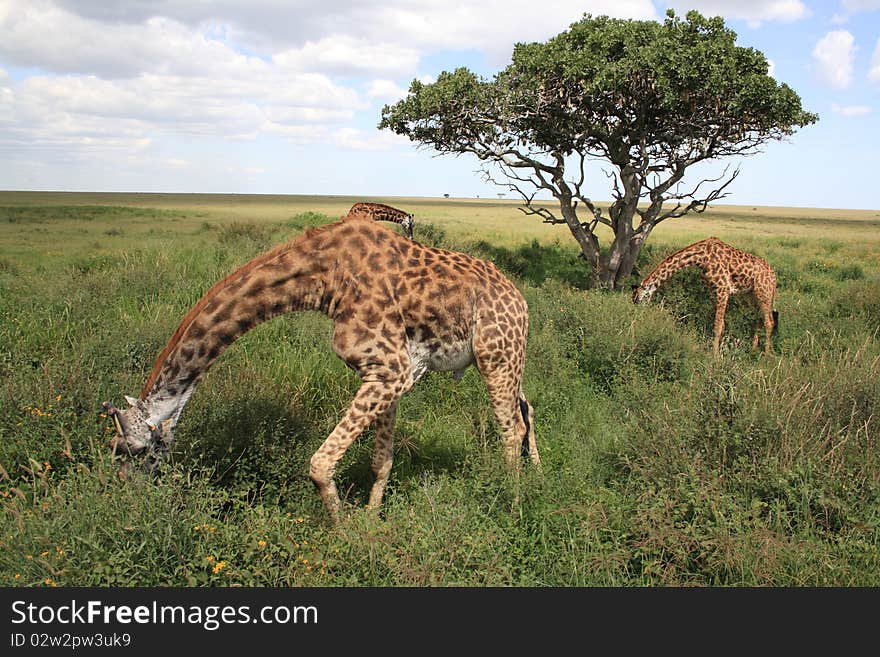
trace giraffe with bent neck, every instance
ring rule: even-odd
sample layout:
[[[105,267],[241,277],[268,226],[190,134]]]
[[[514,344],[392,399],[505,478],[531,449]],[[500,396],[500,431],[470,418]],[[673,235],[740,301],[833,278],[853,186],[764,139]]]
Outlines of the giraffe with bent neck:
[[[701,278],[712,291],[715,299],[714,348],[716,354],[719,350],[729,296],[750,292],[760,309],[765,331],[765,353],[772,352],[771,338],[778,325],[778,313],[774,306],[776,297],[776,274],[766,260],[728,245],[716,237],[710,237],[683,248],[662,260],[650,274],[638,285],[633,286],[633,302],[638,303],[649,300],[658,287],[683,268],[697,265],[701,270]],[[753,339],[753,348],[758,348],[759,332],[757,326]]]
[[[185,316],[156,360],[138,399],[126,397],[130,407],[120,411],[107,401],[103,405],[117,428],[110,447],[122,456],[151,470],[171,447],[173,429],[200,379],[225,349],[251,328],[284,313],[311,310],[322,312],[333,320],[332,350],[363,379],[361,386],[338,424],[311,458],[309,473],[329,513],[335,520],[341,504],[333,477],[337,464],[358,435],[373,422],[375,429],[375,446],[371,464],[375,476],[368,507],[380,506],[393,461],[392,434],[398,401],[426,371],[461,371],[474,363],[484,379],[501,432],[506,461],[518,470],[520,453],[539,465],[532,408],[521,391],[529,311],[521,292],[491,263],[460,253],[422,246],[359,214],[312,230],[251,260],[211,287]]]
[[[357,202],[349,210],[347,217],[360,215],[369,217],[376,221],[387,221],[401,225],[407,237],[412,239],[414,222],[413,214],[404,211],[385,204],[372,202]]]

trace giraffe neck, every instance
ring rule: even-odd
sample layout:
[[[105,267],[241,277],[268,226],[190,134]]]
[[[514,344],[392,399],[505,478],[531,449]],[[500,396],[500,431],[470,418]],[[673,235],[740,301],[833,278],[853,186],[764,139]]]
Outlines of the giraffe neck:
[[[377,221],[387,221],[406,226],[407,223],[412,221],[412,215],[402,210],[384,204],[363,202],[354,204],[349,211],[349,216],[356,215],[365,215]]]
[[[710,256],[708,245],[709,240],[705,240],[686,247],[669,256],[659,263],[651,273],[643,280],[642,287],[654,290],[682,269],[693,266],[698,266],[702,268],[708,263]]]
[[[280,314],[302,310],[319,310],[331,315],[336,301],[328,283],[328,270],[319,263],[312,248],[301,238],[270,251],[243,265],[210,289],[187,314],[157,359],[141,394],[150,422],[157,426],[170,420],[172,428],[202,376],[226,348],[250,329]]]

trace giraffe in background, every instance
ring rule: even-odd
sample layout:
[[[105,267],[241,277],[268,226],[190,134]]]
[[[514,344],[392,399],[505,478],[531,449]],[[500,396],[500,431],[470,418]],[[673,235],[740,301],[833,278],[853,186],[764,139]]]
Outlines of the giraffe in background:
[[[211,287],[185,316],[157,358],[138,399],[126,397],[129,407],[121,411],[106,401],[103,406],[117,428],[110,447],[128,460],[122,467],[124,473],[136,461],[151,470],[171,447],[173,430],[196,385],[220,353],[251,328],[285,312],[315,310],[328,315],[335,323],[331,346],[337,355],[362,378],[362,384],[341,420],[311,458],[309,473],[329,513],[335,520],[341,504],[333,477],[337,464],[353,441],[372,422],[375,426],[375,447],[371,464],[375,476],[368,507],[380,506],[392,465],[393,449],[392,434],[398,401],[427,370],[460,372],[475,363],[486,384],[509,466],[518,471],[520,453],[539,465],[533,411],[521,388],[528,326],[528,309],[522,294],[492,263],[460,253],[422,246],[362,215],[356,215],[306,232],[245,264]]]
[[[731,294],[751,293],[760,309],[765,331],[765,353],[772,352],[771,337],[778,324],[778,313],[774,306],[776,298],[776,274],[766,260],[728,245],[716,237],[710,237],[683,248],[662,260],[650,274],[638,285],[633,286],[633,302],[638,303],[649,300],[658,287],[683,268],[697,265],[702,271],[701,278],[714,294],[716,314],[714,328],[714,352],[719,352],[727,305]],[[753,339],[753,348],[758,348],[759,332],[757,326]]]
[[[412,239],[413,235],[414,219],[412,214],[385,204],[370,202],[358,202],[351,207],[348,213],[347,217],[351,217],[357,215],[363,215],[371,218],[376,221],[387,221],[401,225],[408,238]]]

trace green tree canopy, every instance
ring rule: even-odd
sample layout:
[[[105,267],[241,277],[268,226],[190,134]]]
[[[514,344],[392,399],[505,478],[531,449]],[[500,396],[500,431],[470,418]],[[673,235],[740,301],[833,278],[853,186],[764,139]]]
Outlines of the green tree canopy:
[[[586,16],[545,43],[516,44],[510,64],[489,81],[464,68],[441,73],[435,83],[412,82],[407,98],[383,109],[380,126],[442,153],[471,153],[483,162],[485,177],[522,195],[524,212],[541,216],[545,222],[567,224],[594,273],[594,284],[616,288],[630,275],[641,247],[657,223],[694,211],[701,212],[713,201],[724,197],[738,170],[682,188],[686,169],[706,160],[755,154],[769,140],[779,140],[819,118],[802,109],[800,98],[791,88],[769,76],[767,59],[756,49],[736,46],[736,34],[719,18],[706,18],[692,10],[683,21],[670,10],[664,23]],[[587,163],[597,158],[610,166],[614,199],[606,213],[592,201],[584,184]],[[551,193],[560,206],[557,211],[533,202],[541,190]],[[602,250],[596,227],[606,224],[614,234],[611,244]]]

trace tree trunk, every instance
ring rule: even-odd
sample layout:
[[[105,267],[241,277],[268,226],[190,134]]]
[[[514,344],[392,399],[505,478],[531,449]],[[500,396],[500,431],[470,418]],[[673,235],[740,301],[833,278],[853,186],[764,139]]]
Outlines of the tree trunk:
[[[633,230],[633,219],[635,208],[622,208],[613,219],[616,230],[616,235],[606,254],[601,257],[598,275],[599,287],[612,290],[621,289],[631,275],[642,246],[650,232],[652,226],[648,224],[641,224],[638,229]]]
[[[570,194],[564,194],[557,197],[560,203],[561,213],[571,233],[581,248],[581,255],[587,263],[591,271],[591,287],[597,287],[600,283],[601,262],[598,238],[594,233],[585,229],[578,218],[576,209],[572,203]]]
[[[620,289],[631,275],[643,242],[636,237],[621,245],[614,243],[608,255],[614,257],[603,257],[598,277],[600,287],[611,290]]]
[[[643,222],[638,229],[633,229],[633,219],[636,210],[638,198],[637,194],[632,194],[623,202],[611,211],[611,221],[616,236],[605,255],[601,253],[597,235],[580,222],[570,192],[562,180],[556,181],[560,188],[560,193],[556,194],[562,216],[581,249],[581,254],[591,271],[591,287],[614,290],[621,288],[632,273],[637,258],[644,242],[653,226]]]
[[[609,208],[609,216],[614,238],[606,253],[600,258],[598,276],[599,286],[605,289],[619,289],[630,275],[644,239],[641,230],[634,229],[633,221],[638,205],[640,184],[635,172],[628,162],[628,149],[617,158],[615,163],[620,171],[619,180],[624,191]]]

